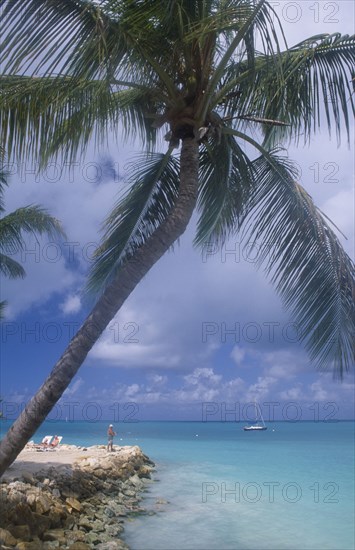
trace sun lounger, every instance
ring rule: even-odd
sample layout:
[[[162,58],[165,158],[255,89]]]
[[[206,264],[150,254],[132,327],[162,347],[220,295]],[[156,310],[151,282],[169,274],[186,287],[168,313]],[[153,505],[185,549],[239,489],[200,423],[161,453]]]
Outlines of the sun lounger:
[[[58,446],[61,442],[63,438],[63,436],[55,436],[50,444],[50,447],[54,448]]]
[[[45,446],[46,446],[50,445],[53,438],[53,436],[52,435],[48,435],[43,438],[41,443],[39,444]]]
[[[47,451],[51,451],[56,450],[60,444],[63,438],[63,436],[57,436],[47,435],[42,439],[41,443],[36,444],[33,440],[28,442],[26,446],[27,450],[35,450],[40,452]]]
[[[36,443],[32,440],[27,443],[26,445],[27,449],[41,449],[49,446],[53,438],[53,436],[51,435],[47,435],[42,439],[41,443]]]
[[[42,450],[48,452],[56,451],[60,444],[63,438],[63,436],[54,436],[53,440],[52,441],[49,445],[44,447]]]

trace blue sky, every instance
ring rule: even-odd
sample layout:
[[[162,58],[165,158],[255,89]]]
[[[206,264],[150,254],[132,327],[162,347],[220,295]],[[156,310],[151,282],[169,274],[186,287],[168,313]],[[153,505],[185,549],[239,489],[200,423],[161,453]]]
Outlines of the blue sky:
[[[252,252],[243,249],[238,237],[231,239],[219,252],[207,246],[198,251],[192,247],[195,218],[178,245],[156,265],[127,301],[98,342],[52,414],[52,418],[63,419],[71,417],[90,421],[104,419],[119,421],[155,419],[214,420],[243,420],[250,412],[243,405],[256,399],[262,404],[264,416],[284,420],[354,418],[354,379],[352,373],[340,384],[333,381],[331,374],[317,372],[298,341],[294,325],[262,271],[256,271]],[[130,157],[140,151],[140,145],[119,143],[99,152],[90,149],[85,159],[76,163],[61,174],[54,163],[36,178],[30,163],[13,165],[6,201],[8,211],[27,204],[40,203],[62,221],[69,238],[63,243],[28,240],[26,250],[20,259],[28,275],[23,281],[2,281],[2,294],[8,301],[7,317],[2,326],[2,339],[0,393],[4,400],[4,412],[13,419],[46,377],[90,309],[90,305],[82,293],[91,253],[100,236],[100,225],[120,193],[126,188],[125,173]],[[323,128],[313,139],[309,147],[289,148],[289,156],[298,163],[302,173],[301,181],[322,211],[328,215],[349,239],[339,238],[350,256],[354,258],[354,174],[353,152],[343,139],[340,149]],[[353,32],[354,9],[351,2],[306,2],[273,2],[284,24],[289,45],[321,32]]]

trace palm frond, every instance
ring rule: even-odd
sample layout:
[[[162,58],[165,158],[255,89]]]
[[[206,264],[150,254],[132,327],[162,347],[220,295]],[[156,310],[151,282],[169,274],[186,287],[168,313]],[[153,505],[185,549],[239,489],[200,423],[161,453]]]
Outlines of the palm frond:
[[[273,11],[265,0],[260,0],[256,3],[252,2],[247,2],[248,10],[248,15],[240,22],[238,19],[237,31],[229,42],[217,64],[208,84],[206,92],[199,111],[203,120],[208,109],[213,109],[217,104],[219,100],[215,101],[215,96],[219,83],[224,82],[226,69],[234,58],[238,47],[244,44],[245,52],[244,49],[239,57],[239,64],[243,59],[244,53],[246,53],[248,67],[254,72],[254,63],[251,64],[250,56],[254,47],[253,38],[255,32],[259,33],[263,43],[264,51],[270,55],[275,52],[277,56],[280,49],[273,19]],[[245,2],[239,3],[243,6]]]
[[[0,252],[0,271],[2,275],[11,279],[20,278],[24,278],[26,274],[24,269],[18,262],[14,260],[10,257]]]
[[[109,70],[110,60],[123,57],[128,50],[123,33],[117,33],[117,23],[111,20],[96,2],[88,2],[81,0],[58,0],[54,2],[47,0],[26,0],[25,4],[19,0],[0,0],[0,7],[2,14],[2,32],[4,37],[0,52],[3,62],[3,72],[8,73],[23,73],[38,74],[44,70],[47,74],[60,73],[65,71],[69,74],[89,78],[100,77]]]
[[[166,10],[155,0],[148,0],[144,2],[123,1],[119,2],[105,2],[66,0],[51,1],[27,0],[25,6],[18,0],[0,0],[0,6],[3,6],[3,23],[2,27],[4,38],[0,51],[3,60],[2,69],[5,74],[22,74],[50,76],[61,74],[87,80],[126,80],[139,82],[149,86],[151,79],[158,76],[162,88],[166,88],[173,96],[176,92],[174,82],[164,68],[171,59],[172,37],[166,35],[166,28],[161,25],[162,14]]]
[[[200,171],[199,178],[200,182],[198,208],[200,212],[194,244],[200,246],[206,243],[216,243],[219,247],[239,226],[241,217],[245,207],[246,199],[249,195],[251,186],[253,186],[253,172],[251,163],[236,141],[232,136],[222,134],[219,138],[217,137],[205,144],[200,156]]]
[[[155,146],[155,131],[146,115],[157,110],[162,99],[158,92],[152,88],[141,87],[117,91],[118,84],[108,85],[106,81],[89,81],[72,77],[53,77],[39,78],[11,76],[0,76],[0,109],[1,141],[14,157],[22,159],[29,158],[40,160],[43,164],[51,157],[60,153],[64,161],[71,161],[79,154],[84,153],[91,137],[94,136],[97,144],[101,144],[107,140],[108,130],[117,133],[119,123],[128,137],[132,137],[138,134],[143,141]]]
[[[289,126],[270,127],[264,124],[265,142],[270,146],[279,140],[295,138],[297,142],[301,134],[306,141],[325,119],[330,133],[334,128],[339,141],[341,130],[345,129],[349,139],[350,115],[354,113],[354,103],[351,79],[354,68],[355,44],[355,36],[335,34],[315,36],[278,55],[256,55],[253,73],[249,70],[247,63],[241,64],[231,63],[226,72],[226,82],[215,98],[217,102],[224,101],[224,112],[228,117],[236,114],[247,115],[282,121]],[[237,98],[233,97],[233,89],[238,91]]]
[[[135,252],[167,218],[173,207],[177,196],[179,183],[179,162],[171,154],[171,149],[165,154],[155,154],[143,155],[136,158],[129,181],[130,189],[118,202],[108,217],[104,225],[105,232],[103,236],[102,243],[95,253],[95,260],[88,281],[87,287],[88,291],[97,293],[109,282],[126,259],[132,256]]]
[[[49,215],[45,209],[35,205],[20,208],[4,217],[0,221],[0,250],[7,254],[14,254],[22,250],[25,245],[23,239],[22,233],[32,234],[47,235],[51,238],[56,239],[66,236],[59,221],[55,218]]]
[[[292,311],[298,330],[300,340],[304,341],[311,358],[319,368],[332,368],[334,375],[342,378],[344,373],[355,363],[355,266],[343,249],[338,239],[308,194],[294,179],[295,172],[290,162],[275,153],[271,153],[269,159],[262,155],[253,162],[257,183],[246,208],[247,215],[244,221],[244,235],[248,237],[249,244],[254,242],[259,249],[258,260],[259,265],[263,264],[277,290],[281,295],[286,306]]]
[[[5,301],[0,301],[0,320],[2,320],[5,316],[5,310],[7,303],[7,301],[3,300]],[[1,418],[2,414],[2,412],[0,415]]]

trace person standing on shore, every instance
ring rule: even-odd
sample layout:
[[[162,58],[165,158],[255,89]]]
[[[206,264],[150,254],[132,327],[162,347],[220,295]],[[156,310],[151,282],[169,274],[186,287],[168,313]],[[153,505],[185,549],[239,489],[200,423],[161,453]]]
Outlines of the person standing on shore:
[[[115,431],[113,430],[113,426],[111,423],[107,431],[108,441],[107,447],[107,451],[113,451],[113,437],[117,435]]]

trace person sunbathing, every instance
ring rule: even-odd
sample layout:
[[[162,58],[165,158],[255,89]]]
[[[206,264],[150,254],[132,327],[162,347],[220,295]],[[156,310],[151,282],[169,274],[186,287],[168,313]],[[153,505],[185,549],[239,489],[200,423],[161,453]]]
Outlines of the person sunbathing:
[[[59,444],[62,438],[63,437],[60,437],[56,435],[55,435],[52,441],[49,446],[52,447],[57,447]]]

